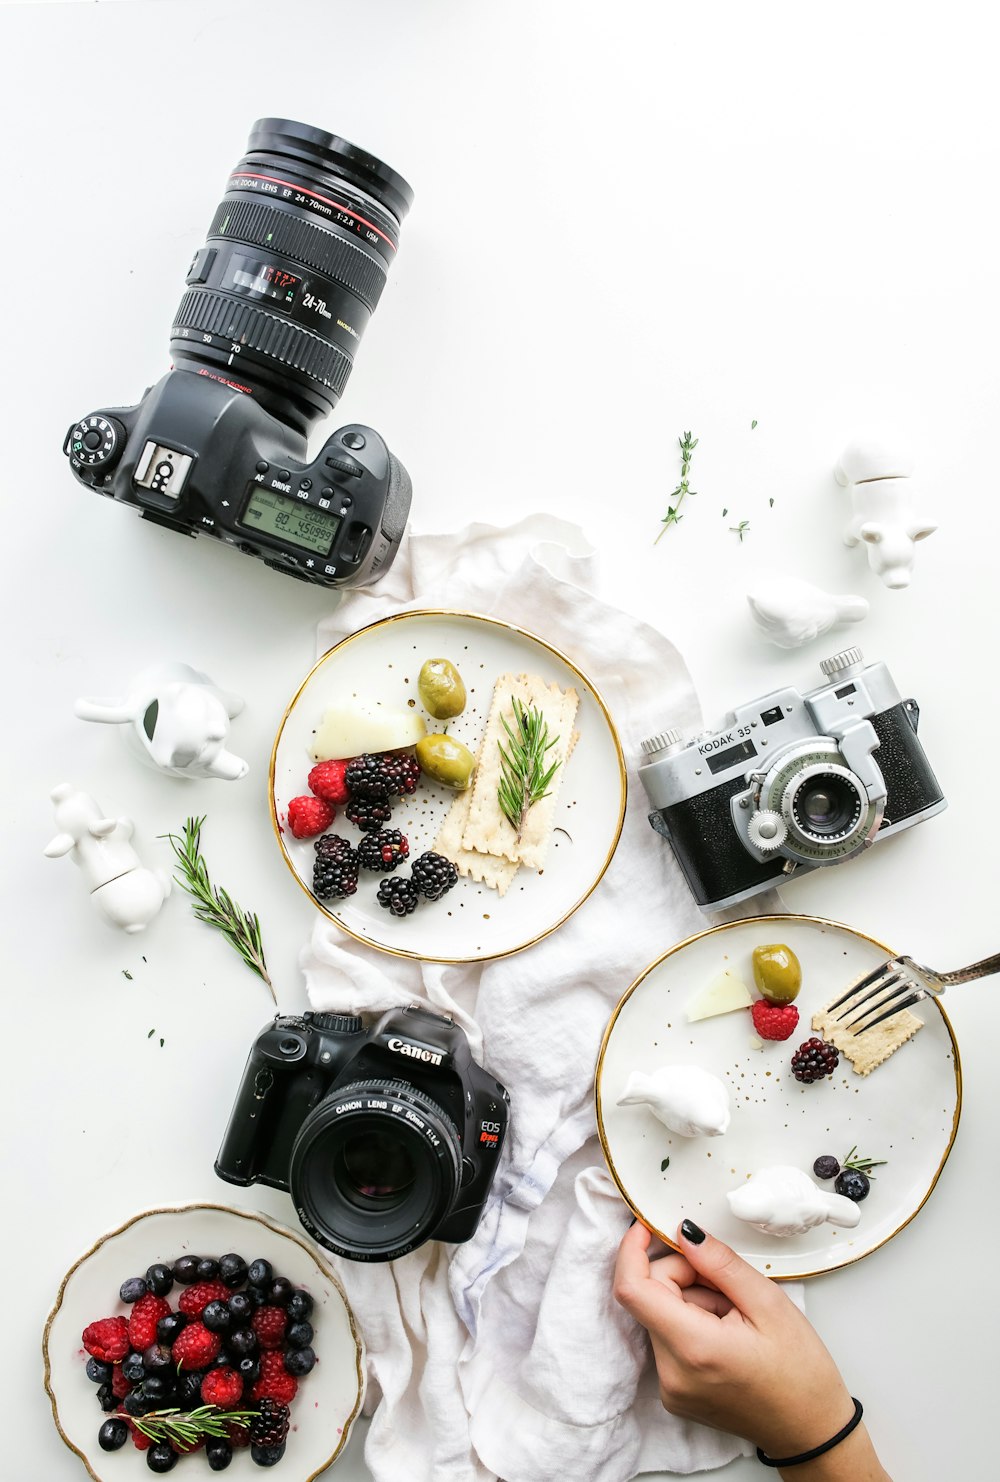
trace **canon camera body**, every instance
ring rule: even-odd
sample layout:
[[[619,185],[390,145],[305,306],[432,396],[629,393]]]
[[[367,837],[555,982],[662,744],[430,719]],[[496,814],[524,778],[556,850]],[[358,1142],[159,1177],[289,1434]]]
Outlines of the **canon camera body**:
[[[311,1236],[328,1249],[355,1261],[385,1261],[402,1255],[431,1238],[458,1243],[470,1239],[478,1225],[493,1180],[508,1123],[509,1096],[504,1087],[474,1062],[465,1033],[451,1020],[414,1006],[386,1013],[367,1031],[358,1017],[316,1013],[278,1017],[260,1033],[252,1048],[215,1168],[219,1178],[243,1186],[258,1182],[290,1192],[300,1221]]]

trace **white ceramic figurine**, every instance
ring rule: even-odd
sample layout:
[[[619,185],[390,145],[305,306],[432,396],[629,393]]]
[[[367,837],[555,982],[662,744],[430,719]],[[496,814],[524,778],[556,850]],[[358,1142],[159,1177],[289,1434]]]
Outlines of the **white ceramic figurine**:
[[[208,676],[185,664],[171,663],[152,667],[135,676],[123,700],[80,698],[75,704],[75,715],[84,720],[128,726],[123,734],[130,749],[144,761],[175,777],[238,780],[246,775],[249,764],[226,749],[230,720],[243,710],[243,699],[216,686]]]
[[[832,595],[805,580],[775,572],[761,575],[747,597],[753,619],[759,629],[775,645],[788,649],[801,647],[839,624],[858,622],[868,616],[869,604],[863,597],[851,595]]]
[[[662,1066],[651,1074],[635,1071],[630,1074],[623,1093],[618,1099],[617,1105],[645,1105],[669,1129],[685,1137],[724,1135],[730,1124],[729,1092],[719,1078],[697,1066]]]
[[[791,1166],[776,1165],[759,1170],[744,1184],[727,1195],[730,1208],[735,1217],[768,1234],[785,1237],[801,1234],[824,1222],[846,1228],[858,1226],[861,1211],[856,1203],[846,1197],[820,1189],[802,1170]]]
[[[132,847],[133,822],[126,817],[114,818],[104,816],[95,799],[65,783],[54,788],[50,795],[55,807],[56,821],[59,831],[43,851],[47,857],[59,858],[69,854],[82,872],[94,903],[106,920],[130,934],[141,932],[158,913],[171,888],[170,876],[165,871],[146,869]]]
[[[912,459],[892,445],[867,440],[851,443],[845,448],[834,470],[837,482],[851,490],[852,515],[843,539],[852,548],[861,541],[867,544],[869,564],[887,587],[897,589],[910,585],[916,542],[932,534],[939,526],[917,511],[919,490],[914,488]]]

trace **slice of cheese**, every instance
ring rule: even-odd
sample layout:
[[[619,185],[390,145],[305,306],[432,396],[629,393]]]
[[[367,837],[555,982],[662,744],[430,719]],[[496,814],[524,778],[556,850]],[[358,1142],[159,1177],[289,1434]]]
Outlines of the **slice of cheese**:
[[[746,984],[729,968],[723,970],[698,991],[686,1007],[687,1021],[693,1022],[748,1007],[752,1001],[752,996]]]
[[[328,706],[309,749],[314,761],[351,758],[367,753],[391,751],[413,746],[427,734],[423,717],[408,709],[400,710],[358,699]]]

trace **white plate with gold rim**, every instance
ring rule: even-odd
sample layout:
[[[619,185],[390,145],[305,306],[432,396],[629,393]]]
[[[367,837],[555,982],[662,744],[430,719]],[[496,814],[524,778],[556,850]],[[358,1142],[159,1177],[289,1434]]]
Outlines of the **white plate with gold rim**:
[[[582,672],[564,655],[525,630],[489,617],[435,610],[418,610],[383,619],[342,640],[314,666],[294,696],[278,731],[271,758],[271,809],[276,835],[289,869],[317,907],[349,935],[387,953],[440,962],[466,962],[506,956],[527,947],[560,926],[592,892],[609,864],[621,832],[626,800],[625,766],[616,730],[603,700]],[[520,870],[505,896],[463,877],[440,902],[421,902],[416,911],[400,920],[378,905],[375,893],[382,876],[362,870],[357,894],[344,900],[319,901],[311,890],[315,840],[296,840],[286,826],[289,800],[307,792],[311,742],[329,703],[357,696],[398,710],[408,706],[426,718],[429,732],[441,728],[421,708],[416,681],[425,659],[450,658],[461,674],[469,697],[464,712],[448,724],[449,732],[477,752],[498,675],[508,671],[536,673],[547,682],[576,688],[580,700],[575,725],[580,737],[568,762],[557,802],[554,831],[543,870]],[[456,794],[424,777],[412,797],[397,800],[389,827],[400,829],[409,841],[410,861],[431,848]],[[338,812],[330,831],[358,842],[361,833]],[[408,875],[408,863],[396,871]]]
[[[832,1078],[804,1086],[791,1076],[790,1055],[812,1032],[810,1018],[855,979],[895,954],[891,949],[843,924],[804,916],[784,915],[749,919],[712,928],[676,946],[650,966],[631,986],[612,1015],[599,1056],[596,1081],[598,1125],[606,1160],[622,1194],[638,1217],[671,1245],[680,1219],[688,1217],[725,1241],[759,1269],[778,1279],[802,1278],[843,1267],[878,1249],[908,1224],[931,1195],[957,1132],[962,1097],[960,1060],[950,1021],[936,999],[917,1006],[925,1027],[868,1076],[858,1076],[843,1056]],[[842,1159],[854,1145],[864,1157],[888,1160],[877,1170],[854,1230],[823,1224],[803,1235],[781,1238],[762,1233],[731,1215],[725,1195],[762,1167],[787,1163],[812,1175],[813,1160],[826,1153]],[[803,971],[798,1027],[787,1042],[766,1042],[757,1050],[749,1008],[688,1024],[685,1005],[723,968],[732,968],[754,991],[750,956],[755,945],[783,941],[798,955]],[[724,1136],[687,1139],[667,1130],[644,1105],[617,1106],[629,1072],[673,1063],[698,1065],[721,1078],[730,1093],[732,1121]]]
[[[118,1452],[104,1453],[96,1440],[105,1417],[96,1398],[97,1388],[86,1376],[87,1355],[80,1342],[84,1327],[101,1318],[129,1314],[117,1293],[123,1281],[158,1261],[168,1264],[187,1253],[218,1257],[229,1252],[270,1261],[276,1272],[309,1292],[315,1303],[310,1319],[315,1331],[316,1367],[302,1380],[291,1406],[291,1427],[278,1475],[309,1482],[321,1475],[341,1453],[365,1395],[364,1346],[340,1283],[320,1253],[305,1239],[257,1212],[201,1203],[147,1210],[103,1237],[70,1268],[62,1282],[43,1334],[44,1379],[56,1425],[65,1444],[78,1454],[94,1482],[124,1482],[150,1476],[144,1455],[129,1442]],[[236,1449],[227,1477],[261,1475],[245,1449]],[[175,1476],[210,1475],[203,1458],[181,1458]],[[174,1310],[179,1289],[176,1284],[168,1299]]]

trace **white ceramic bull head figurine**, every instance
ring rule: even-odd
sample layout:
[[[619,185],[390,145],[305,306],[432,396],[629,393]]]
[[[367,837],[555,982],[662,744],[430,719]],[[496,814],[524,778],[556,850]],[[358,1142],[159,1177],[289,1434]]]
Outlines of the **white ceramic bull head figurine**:
[[[247,774],[248,764],[226,748],[231,720],[244,708],[243,699],[216,686],[209,677],[185,664],[173,663],[151,667],[135,677],[123,699],[80,698],[75,704],[75,715],[84,720],[128,726],[124,734],[131,750],[159,770],[178,777],[238,780]]]
[[[57,858],[69,855],[81,870],[95,906],[108,922],[131,934],[141,932],[158,913],[171,888],[170,875],[164,871],[146,869],[130,843],[134,823],[127,817],[106,817],[91,796],[64,783],[51,791],[58,831],[43,851],[47,857]]]
[[[849,547],[865,542],[869,564],[887,587],[899,589],[910,585],[916,543],[933,533],[939,526],[918,511],[919,489],[913,484],[913,460],[889,444],[883,445],[873,441],[858,441],[846,447],[835,469],[836,481],[851,490],[852,514],[843,539]]]

